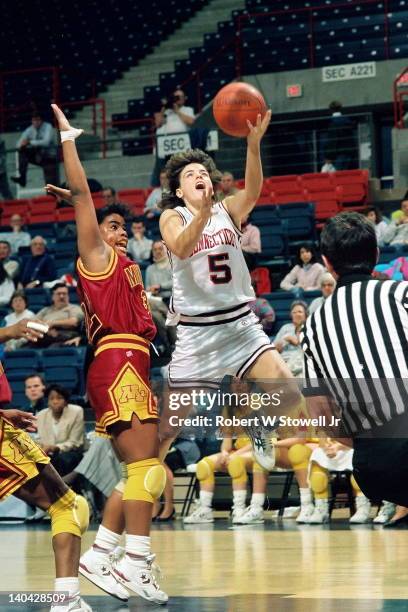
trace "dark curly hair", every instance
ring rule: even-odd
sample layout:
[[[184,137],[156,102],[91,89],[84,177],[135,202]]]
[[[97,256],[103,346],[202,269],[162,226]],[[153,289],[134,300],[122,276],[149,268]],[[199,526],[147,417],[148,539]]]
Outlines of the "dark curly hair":
[[[176,196],[176,191],[180,185],[180,174],[185,166],[194,163],[202,164],[208,172],[213,185],[220,181],[221,175],[217,169],[213,160],[208,154],[199,149],[192,149],[184,152],[175,154],[170,158],[165,167],[165,170],[168,182],[168,191],[163,193],[163,197],[158,206],[163,210],[177,207],[178,206],[185,206],[184,200]]]
[[[105,218],[113,214],[116,214],[123,217],[126,222],[131,216],[129,208],[126,205],[113,203],[100,209],[96,209],[96,213],[98,224],[101,225]]]

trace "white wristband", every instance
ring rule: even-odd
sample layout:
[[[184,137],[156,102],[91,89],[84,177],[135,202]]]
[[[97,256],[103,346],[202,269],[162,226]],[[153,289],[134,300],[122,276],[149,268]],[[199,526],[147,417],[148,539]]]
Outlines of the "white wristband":
[[[83,133],[83,129],[79,129],[70,127],[72,128],[71,129],[62,131],[60,131],[61,140],[61,144],[67,141],[74,141]]]

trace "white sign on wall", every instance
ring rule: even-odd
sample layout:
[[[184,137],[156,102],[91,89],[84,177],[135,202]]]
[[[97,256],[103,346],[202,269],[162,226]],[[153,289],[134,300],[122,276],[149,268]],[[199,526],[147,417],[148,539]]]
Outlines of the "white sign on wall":
[[[165,157],[191,149],[191,145],[190,136],[188,132],[182,133],[157,136],[157,151],[159,159],[164,159]],[[218,130],[212,130],[208,132],[206,150],[211,151],[218,150]]]
[[[358,63],[332,66],[322,67],[322,82],[332,82],[356,79],[371,78],[376,76],[376,62],[362,62]]]

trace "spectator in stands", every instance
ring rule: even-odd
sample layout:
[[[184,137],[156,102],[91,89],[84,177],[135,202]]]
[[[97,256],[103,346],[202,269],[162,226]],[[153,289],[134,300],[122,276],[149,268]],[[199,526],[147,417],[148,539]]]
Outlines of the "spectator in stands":
[[[9,200],[14,199],[10,189],[8,181],[7,172],[7,165],[6,150],[4,141],[0,139],[0,193],[4,199]]]
[[[245,260],[247,264],[249,271],[251,271],[256,267],[257,261],[257,256],[261,251],[261,237],[259,228],[251,223],[249,219],[249,214],[248,216],[243,217],[241,223],[241,229],[243,233],[241,240],[241,246]]]
[[[80,306],[76,304],[70,304],[68,287],[62,283],[57,283],[52,289],[52,305],[41,309],[37,314],[37,318],[41,321],[49,325],[49,332],[40,340],[34,345],[41,348],[47,346],[57,346],[66,344],[80,335],[80,325],[83,319],[83,312]]]
[[[31,255],[23,261],[19,278],[21,287],[31,288],[40,286],[45,282],[57,279],[57,272],[54,259],[46,250],[46,242],[44,238],[38,235],[31,240]]]
[[[384,242],[384,235],[389,225],[383,220],[381,211],[376,207],[369,207],[365,210],[364,214],[375,226],[377,241],[379,247],[383,246]]]
[[[327,143],[325,149],[325,163],[321,172],[330,172],[344,170],[352,167],[356,153],[355,128],[354,124],[350,118],[343,116],[342,111],[342,104],[336,100],[330,103],[329,108],[332,112],[329,124],[327,136]]]
[[[306,244],[300,246],[297,257],[298,263],[294,267],[284,278],[281,282],[280,286],[281,290],[292,291],[296,297],[302,296],[303,291],[317,290],[320,289],[320,278],[325,269],[322,264],[318,263],[313,246]]]
[[[388,226],[383,235],[383,244],[395,246],[404,245],[408,244],[408,191],[402,201],[400,210],[392,215],[390,224]]]
[[[136,263],[140,263],[150,259],[152,252],[153,241],[145,236],[146,228],[142,217],[133,218],[131,229],[133,236],[128,242],[128,253]]]
[[[309,315],[313,314],[324,302],[334,291],[336,287],[336,282],[333,276],[328,272],[324,272],[320,278],[320,285],[322,293],[322,296],[314,299],[309,306],[308,311]]]
[[[152,249],[153,259],[153,263],[146,268],[146,290],[155,296],[158,296],[164,298],[170,298],[172,291],[172,272],[170,262],[168,258],[165,246],[161,240],[153,241]]]
[[[156,130],[156,136],[166,135],[186,132],[189,131],[195,120],[194,108],[185,105],[186,101],[185,93],[181,89],[177,89],[171,94],[170,99],[162,97],[160,110],[154,114],[154,118]],[[165,159],[161,159],[156,155],[156,160],[151,179],[151,185],[155,187],[159,185],[159,176],[160,170],[165,163]]]
[[[278,332],[274,340],[275,347],[285,361],[294,376],[302,376],[303,372],[304,355],[300,343],[299,338],[300,332],[307,318],[308,312],[306,303],[298,300],[292,303],[290,311],[292,322],[283,325]]]
[[[15,286],[13,282],[9,276],[3,264],[0,262],[0,307],[8,306],[10,302],[12,296],[15,290]]]
[[[230,172],[222,172],[221,179],[217,187],[218,187],[216,195],[217,200],[221,201],[227,197],[236,193],[237,193],[238,189],[235,185],[235,180],[233,174]]]
[[[17,260],[10,259],[11,253],[11,247],[9,242],[5,240],[0,240],[0,262],[3,266],[9,277],[9,278],[13,279],[17,277],[19,270],[19,264]]]
[[[40,114],[36,113],[32,118],[31,125],[22,134],[17,143],[18,155],[19,160],[18,165],[18,175],[10,179],[24,188],[26,184],[27,171],[29,163],[40,166],[44,169],[43,170],[45,183],[50,183],[55,185],[59,185],[59,177],[57,155],[57,150],[55,144],[54,127],[49,123],[44,121]]]
[[[104,187],[102,191],[102,195],[105,201],[105,206],[108,206],[112,204],[116,204],[119,203],[117,196],[116,190],[112,187],[110,186],[106,186],[108,187]]]
[[[163,196],[163,191],[168,187],[167,174],[163,168],[160,172],[159,181],[160,179],[160,186],[153,189],[145,202],[144,215],[149,219],[160,216],[162,210],[158,208],[159,201],[160,202]]]
[[[74,404],[69,404],[70,392],[56,383],[48,387],[46,391],[47,407],[40,411],[37,416],[38,443],[47,455],[51,457],[51,462],[62,477],[72,471],[79,463],[83,455],[85,440],[84,413],[82,407]]]
[[[31,241],[31,237],[29,233],[25,231],[22,231],[23,224],[23,220],[20,214],[13,214],[10,219],[10,225],[13,231],[9,232],[0,234],[0,238],[4,238],[10,245],[12,254],[17,254],[20,247],[26,247],[30,246]]]
[[[14,291],[11,297],[10,306],[13,312],[5,316],[4,321],[4,326],[9,326],[14,324],[25,318],[35,318],[35,314],[30,310],[28,308],[28,301],[27,297],[23,291]],[[23,338],[19,339],[13,339],[8,341],[4,346],[6,351],[14,350],[26,344],[27,340]]]
[[[27,375],[25,379],[25,395],[28,400],[29,404],[28,410],[36,414],[41,410],[46,407],[45,390],[45,383],[43,377],[39,373],[34,372]]]
[[[259,319],[264,331],[268,335],[272,335],[276,318],[274,309],[273,308],[267,299],[260,297],[257,295],[256,299],[249,303],[249,306],[251,309]],[[256,282],[252,281],[252,285],[256,293]]]

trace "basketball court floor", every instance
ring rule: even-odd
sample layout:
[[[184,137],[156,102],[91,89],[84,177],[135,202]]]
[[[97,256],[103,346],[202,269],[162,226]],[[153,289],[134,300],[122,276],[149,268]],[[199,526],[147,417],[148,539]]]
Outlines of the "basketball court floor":
[[[104,594],[86,580],[81,578],[81,589],[83,596],[96,612],[127,610],[141,612],[156,610],[179,612],[404,612],[408,610],[408,530],[387,530],[369,525],[350,526],[346,520],[336,519],[328,526],[297,525],[294,520],[268,520],[262,525],[232,527],[227,519],[217,519],[214,524],[183,526],[180,519],[171,524],[153,526],[152,543],[163,573],[160,585],[171,595],[167,606],[156,606],[134,596],[125,604]],[[19,610],[40,612],[48,607],[9,604],[7,594],[14,591],[43,591],[52,589],[54,568],[47,522],[30,526],[23,524],[12,525],[0,523],[0,611],[5,612]],[[83,550],[93,542],[96,525],[84,537]]]

